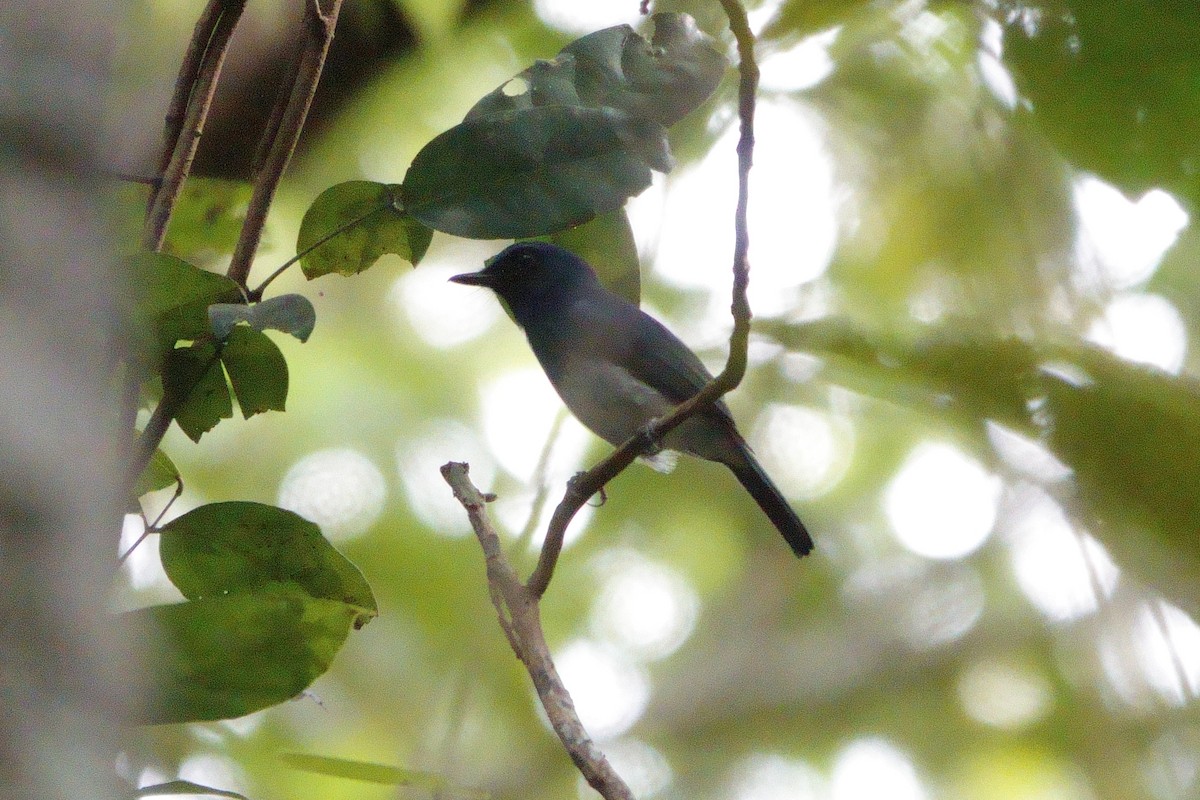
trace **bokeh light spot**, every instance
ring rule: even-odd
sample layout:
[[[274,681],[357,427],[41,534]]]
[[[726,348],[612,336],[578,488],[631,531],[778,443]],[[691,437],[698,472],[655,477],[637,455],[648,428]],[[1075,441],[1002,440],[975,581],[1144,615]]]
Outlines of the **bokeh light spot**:
[[[619,736],[629,729],[640,717],[644,711],[650,695],[650,683],[645,671],[613,648],[588,640],[580,639],[566,645],[555,659],[561,679],[571,695],[577,712],[585,728],[597,739],[607,739]]]
[[[967,714],[985,725],[1003,729],[1014,730],[1026,727],[1043,719],[1049,711],[1053,698],[1051,689],[1046,679],[1029,667],[1009,662],[989,659],[976,662],[968,666],[958,680],[958,695]]]
[[[946,559],[960,558],[974,551],[985,541],[995,524],[1001,488],[1000,480],[953,446],[942,443],[924,443],[914,449],[887,487],[884,497],[884,506],[893,530],[902,544],[913,552],[929,558]]]
[[[1116,297],[1107,304],[1101,317],[1095,321],[1088,332],[1088,339],[1104,347],[1120,357],[1133,362],[1152,365],[1172,374],[1178,374],[1183,364],[1187,348],[1187,333],[1185,324],[1180,313],[1170,301],[1160,295],[1141,293],[1132,293]]]
[[[593,604],[591,619],[594,633],[641,660],[657,660],[675,651],[692,632],[699,610],[699,599],[692,587],[674,570],[644,558],[634,551],[622,549],[608,552],[598,559],[597,567],[602,579],[601,588]]]
[[[856,741],[847,746],[835,759],[831,779],[831,800],[875,800],[884,796],[890,800],[924,800],[927,795],[908,756],[886,741],[872,738]]]
[[[1111,597],[1120,573],[1103,547],[1090,536],[1082,535],[1072,527],[1060,505],[1042,491],[1029,487],[1010,521],[1013,566],[1019,586],[1028,599],[1048,618],[1055,621],[1068,621],[1090,614],[1099,607],[1100,597]]]
[[[364,532],[380,517],[386,495],[386,486],[383,474],[369,458],[350,448],[337,448],[315,452],[295,463],[282,479],[278,495],[278,505],[294,512],[319,525],[326,536],[334,540],[351,538]]]
[[[822,775],[812,766],[806,762],[772,754],[756,754],[749,757],[735,770],[730,795],[735,800],[823,800],[828,797],[828,786]]]
[[[765,468],[785,496],[811,500],[833,489],[846,473],[852,461],[855,439],[852,423],[846,418],[799,406],[774,403],[767,406],[756,420],[750,439]]]
[[[495,462],[475,433],[456,421],[435,419],[427,422],[421,429],[403,437],[397,444],[396,452],[399,474],[404,487],[408,506],[416,516],[432,530],[442,535],[455,537],[470,534],[471,528],[461,505],[453,496],[440,473],[440,467],[451,460],[469,463],[472,482],[486,492],[495,480]]]

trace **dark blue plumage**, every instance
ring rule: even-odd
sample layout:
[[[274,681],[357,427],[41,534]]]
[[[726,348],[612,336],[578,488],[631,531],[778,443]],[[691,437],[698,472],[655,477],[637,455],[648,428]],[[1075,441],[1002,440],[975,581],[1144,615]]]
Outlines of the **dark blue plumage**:
[[[549,379],[573,414],[589,429],[615,446],[625,441],[652,420],[662,416],[700,390],[712,377],[697,356],[670,331],[632,304],[604,288],[589,265],[570,252],[553,244],[525,242],[510,246],[487,262],[483,271],[451,277],[457,283],[489,287],[505,300]],[[806,528],[760,466],[738,431],[724,402],[685,421],[665,437],[663,446],[727,465],[799,556],[809,553],[813,545]]]

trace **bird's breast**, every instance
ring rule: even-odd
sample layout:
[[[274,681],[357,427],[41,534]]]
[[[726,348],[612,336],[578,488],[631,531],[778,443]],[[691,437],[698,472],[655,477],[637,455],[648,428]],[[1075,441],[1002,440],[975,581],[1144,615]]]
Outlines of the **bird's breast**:
[[[660,417],[670,411],[674,404],[650,386],[639,380],[621,366],[604,358],[587,355],[563,355],[552,365],[544,363],[549,378],[567,407],[591,431],[614,445],[622,443],[653,419]]]

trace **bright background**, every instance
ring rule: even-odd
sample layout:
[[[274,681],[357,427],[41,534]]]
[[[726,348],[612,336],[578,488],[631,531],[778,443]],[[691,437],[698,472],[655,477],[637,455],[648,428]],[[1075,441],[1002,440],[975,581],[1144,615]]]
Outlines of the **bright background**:
[[[670,476],[635,465],[573,527],[542,617],[582,719],[639,797],[725,800],[1163,799],[1200,795],[1200,628],[1190,615],[1124,571],[1080,515],[1072,470],[1044,445],[993,420],[973,436],[956,415],[915,407],[900,384],[865,392],[818,359],[761,338],[752,344],[750,374],[728,403],[764,463],[807,523],[818,545],[813,557],[798,562],[723,468],[684,460]],[[751,10],[763,72],[751,210],[752,303],[758,322],[769,327],[834,316],[871,331],[917,335],[942,324],[1034,341],[1090,341],[1128,361],[1192,376],[1200,289],[1191,267],[1200,246],[1190,228],[1195,174],[1131,160],[1104,148],[1154,120],[1154,102],[1187,109],[1196,101],[1155,90],[1156,44],[1195,30],[1194,13],[1145,20],[1113,11],[1103,41],[1148,48],[1131,63],[1118,47],[1088,49],[1086,3],[759,2]],[[432,771],[500,798],[589,797],[539,714],[527,678],[498,629],[485,587],[482,557],[461,511],[438,473],[450,459],[471,463],[471,477],[499,497],[491,510],[525,570],[565,479],[607,452],[562,409],[518,332],[487,292],[446,283],[503,245],[438,236],[418,269],[387,258],[361,277],[307,284],[294,269],[274,290],[304,292],[317,305],[318,325],[305,345],[277,336],[292,370],[287,412],[223,424],[195,446],[175,429],[164,442],[188,488],[172,516],[206,502],[245,499],[277,503],[316,521],[369,578],[382,616],[352,635],[332,669],[305,696],[234,722],[140,730],[121,757],[119,770],[140,786],[178,777],[246,793],[251,798],[422,796],[425,790],[370,785],[295,773],[277,759],[278,752],[307,752]],[[359,178],[399,182],[411,158],[434,135],[457,122],[475,100],[570,39],[609,24],[638,23],[634,2],[349,1],[313,124],[282,188],[257,266],[259,278],[292,255],[300,220],[309,202],[329,184]],[[672,131],[679,166],[628,206],[643,259],[643,300],[715,369],[723,363],[735,198],[732,72],[716,99]],[[150,163],[171,81],[199,7],[183,0],[146,0],[123,21],[114,109],[143,121],[113,158],[129,170]],[[250,4],[202,157],[201,173],[234,176],[245,168],[238,121],[268,108],[293,9],[281,1]],[[1101,112],[1097,104],[1059,113],[1045,63],[1072,52],[1101,83],[1131,69],[1145,80],[1147,120]],[[176,596],[145,545],[131,560],[113,604],[130,608]],[[733,52],[716,4],[658,4],[690,11]]]

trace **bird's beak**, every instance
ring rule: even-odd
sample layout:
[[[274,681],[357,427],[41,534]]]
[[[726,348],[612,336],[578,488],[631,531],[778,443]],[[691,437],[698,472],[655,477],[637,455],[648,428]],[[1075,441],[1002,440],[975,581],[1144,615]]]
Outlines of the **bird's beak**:
[[[480,272],[466,273],[453,276],[448,279],[452,282],[469,285],[489,287],[493,285],[493,279],[491,275],[481,270]]]

